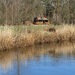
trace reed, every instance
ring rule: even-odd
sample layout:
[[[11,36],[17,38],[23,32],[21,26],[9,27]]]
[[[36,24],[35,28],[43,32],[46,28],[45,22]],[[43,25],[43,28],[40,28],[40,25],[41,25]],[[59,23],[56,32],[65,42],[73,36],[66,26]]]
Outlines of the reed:
[[[58,28],[56,32],[57,34],[58,41],[74,41],[75,39],[75,26],[73,25],[65,25],[65,26],[59,29]]]
[[[0,30],[0,48],[1,50],[5,50],[8,49],[13,48],[15,39],[14,40],[14,36],[12,30],[7,27],[9,26],[5,26],[3,30]]]
[[[63,42],[68,41],[70,42],[75,41],[75,26],[73,25],[64,25],[64,26],[60,28],[58,27],[55,32],[53,32],[47,31],[43,29],[41,30],[42,29],[38,30],[34,31],[36,30],[29,30],[21,26],[18,26],[18,28],[11,26],[5,26],[1,29],[0,27],[0,50],[4,50],[9,49],[23,47],[30,46],[36,44],[50,43],[54,42],[58,43],[61,42],[59,43]]]

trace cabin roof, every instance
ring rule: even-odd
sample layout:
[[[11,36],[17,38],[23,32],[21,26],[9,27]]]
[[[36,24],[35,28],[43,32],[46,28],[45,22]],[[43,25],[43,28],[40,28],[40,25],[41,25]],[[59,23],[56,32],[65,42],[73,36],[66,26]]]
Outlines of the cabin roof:
[[[43,20],[49,20],[45,17],[42,17]]]
[[[39,20],[49,20],[45,17],[35,17]]]

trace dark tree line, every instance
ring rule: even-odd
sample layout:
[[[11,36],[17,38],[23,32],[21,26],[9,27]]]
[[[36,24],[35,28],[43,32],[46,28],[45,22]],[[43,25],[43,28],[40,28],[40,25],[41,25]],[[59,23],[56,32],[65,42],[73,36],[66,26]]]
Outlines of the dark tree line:
[[[73,23],[74,25],[75,21],[75,0],[0,0],[0,25],[20,25],[24,23],[22,22],[29,21],[33,21],[34,17],[38,16],[39,15],[43,16],[43,15],[47,16],[50,22],[55,24],[68,23],[68,24]]]
[[[11,25],[17,25],[18,24],[19,25],[23,23],[25,21],[29,21],[27,20],[32,21],[35,15],[42,14],[43,12],[43,6],[41,4],[40,0],[0,0],[0,24],[1,24],[5,25],[4,24],[8,25],[6,24]]]
[[[70,23],[74,24],[75,22],[75,0],[43,0],[43,4],[45,4],[46,10],[46,15],[50,20],[52,23],[59,24],[63,23],[72,24]]]

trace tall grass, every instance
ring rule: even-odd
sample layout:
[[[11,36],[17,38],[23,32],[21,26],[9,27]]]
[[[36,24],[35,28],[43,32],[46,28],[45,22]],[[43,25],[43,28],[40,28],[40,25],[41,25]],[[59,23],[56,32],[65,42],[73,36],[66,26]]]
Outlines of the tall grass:
[[[75,26],[73,25],[68,26],[70,25],[68,25],[66,25],[60,29],[58,29],[56,33],[57,33],[58,40],[61,41],[74,41],[75,39]]]
[[[12,49],[13,48],[20,47],[29,46],[40,43],[40,44],[45,43],[49,43],[56,42],[56,43],[60,42],[61,43],[62,42],[69,41],[73,42],[71,41],[75,41],[75,27],[72,25],[64,25],[64,26],[60,28],[58,27],[56,30],[56,32],[51,32],[43,30],[45,29],[35,30],[34,29],[28,30],[27,28],[23,28],[26,26],[21,27],[23,26],[18,26],[17,28],[12,26],[6,26],[2,27],[2,30],[0,27],[0,50]]]
[[[3,50],[12,48],[14,45],[14,41],[15,41],[13,33],[11,29],[9,28],[7,27],[9,26],[5,26],[3,30],[0,30],[0,49]]]

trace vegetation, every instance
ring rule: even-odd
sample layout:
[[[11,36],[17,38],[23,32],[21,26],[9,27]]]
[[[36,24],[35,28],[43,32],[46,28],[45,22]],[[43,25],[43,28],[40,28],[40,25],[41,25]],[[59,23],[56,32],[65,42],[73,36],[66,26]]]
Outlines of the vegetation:
[[[61,42],[59,43],[66,41],[70,41],[71,42],[75,40],[75,29],[74,25],[63,25],[63,27],[59,26],[60,27],[54,27],[56,28],[56,32],[51,32],[44,30],[44,25],[43,27],[42,25],[43,28],[41,29],[39,29],[39,26],[35,26],[35,29],[30,30],[32,29],[28,29],[33,26],[27,26],[29,27],[25,26],[27,27],[23,26],[16,26],[18,27],[14,26],[1,26],[0,29],[0,50],[4,50],[9,49],[23,47],[30,46],[36,44],[49,43],[53,43],[53,42],[57,43]],[[35,32],[36,27],[37,29]]]
[[[34,17],[38,16],[39,15],[43,16],[43,15],[48,17],[49,21],[54,24],[59,24],[63,23],[72,24],[70,23],[75,24],[75,0],[0,0],[0,25],[20,25],[25,23],[25,21],[33,21]]]
[[[71,24],[71,23],[74,24],[75,22],[75,8],[74,10],[75,6],[75,0],[43,0],[43,4],[45,5],[46,9],[46,16],[50,17],[48,18],[53,22],[51,23],[58,24],[64,23]]]

